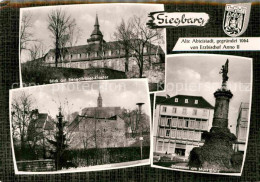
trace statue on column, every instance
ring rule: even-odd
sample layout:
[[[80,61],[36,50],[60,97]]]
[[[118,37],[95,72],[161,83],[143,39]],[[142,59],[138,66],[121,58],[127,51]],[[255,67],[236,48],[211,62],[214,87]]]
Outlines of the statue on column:
[[[225,86],[227,81],[228,81],[229,77],[227,76],[228,70],[228,65],[229,61],[228,58],[226,62],[224,66],[223,64],[221,70],[219,73],[220,74],[222,74],[222,85]]]

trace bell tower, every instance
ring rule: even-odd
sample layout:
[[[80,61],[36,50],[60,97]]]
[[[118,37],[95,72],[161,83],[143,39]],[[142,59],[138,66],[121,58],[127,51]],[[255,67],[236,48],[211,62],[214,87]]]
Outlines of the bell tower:
[[[102,107],[102,99],[100,91],[99,90],[99,95],[97,101],[97,107]]]
[[[94,30],[93,30],[89,39],[87,39],[87,42],[90,44],[97,43],[99,44],[105,42],[103,39],[103,35],[99,28],[100,28],[98,17],[97,13],[96,16],[94,27]]]

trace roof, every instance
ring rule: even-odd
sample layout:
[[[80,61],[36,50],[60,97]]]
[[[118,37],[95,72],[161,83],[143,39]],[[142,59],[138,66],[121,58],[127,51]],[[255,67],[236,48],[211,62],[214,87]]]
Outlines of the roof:
[[[110,41],[112,42],[108,42],[101,44],[89,44],[77,46],[70,47],[66,47],[67,51],[68,52],[74,54],[82,53],[93,52],[101,51],[102,49],[105,50],[116,50],[123,49],[123,45],[119,42],[121,41]],[[161,47],[153,44],[149,44],[151,45],[151,54],[164,54],[164,53]],[[47,54],[53,53],[53,54],[55,53],[55,49],[50,49]],[[122,56],[121,54],[120,56]]]
[[[94,26],[94,30],[93,30],[91,35],[99,35],[103,36],[100,30],[99,31],[99,27],[98,16],[96,15],[95,25]]]
[[[156,104],[160,104],[161,103],[165,100],[166,100],[166,97],[164,96],[156,96]]]
[[[94,119],[101,120],[110,121],[108,120],[112,121],[115,121],[119,119],[121,119],[121,117],[117,115],[111,116],[113,117],[105,118],[96,118],[92,116],[78,115],[71,123],[69,126],[69,130],[71,131],[75,130],[78,126],[80,122],[87,122],[89,118],[90,119]]]
[[[38,128],[43,128],[44,124],[47,119],[48,115],[47,113],[39,113],[38,118],[39,119],[36,119],[35,127]]]
[[[54,129],[54,124],[53,120],[49,117],[47,113],[40,113],[36,116],[39,118],[31,120],[28,127],[28,133],[27,133],[29,140],[33,140],[33,138],[38,137],[42,137],[42,132],[45,130],[49,131]]]
[[[161,97],[159,97],[160,103],[157,104],[166,105],[171,105],[175,106],[190,107],[201,108],[214,109],[214,107],[207,101],[201,96],[197,96],[181,95],[176,95],[176,96],[168,98],[165,97],[165,100],[160,100],[163,98]],[[188,99],[188,103],[185,103],[185,99]],[[197,100],[197,104],[196,105],[195,100]],[[157,96],[156,99],[157,101]],[[178,100],[175,100],[176,99]]]

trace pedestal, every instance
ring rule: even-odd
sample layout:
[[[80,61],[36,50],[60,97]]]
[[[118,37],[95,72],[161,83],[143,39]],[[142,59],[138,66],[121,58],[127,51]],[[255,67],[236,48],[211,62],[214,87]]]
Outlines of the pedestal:
[[[214,111],[214,115],[212,127],[209,132],[204,132],[201,137],[206,141],[202,147],[194,148],[190,153],[189,167],[195,167],[207,169],[213,169],[217,171],[232,171],[231,158],[234,152],[232,147],[237,137],[228,129],[228,124],[229,102],[233,95],[229,89],[228,91],[225,87],[221,87],[223,88],[217,90],[214,94],[216,99]]]

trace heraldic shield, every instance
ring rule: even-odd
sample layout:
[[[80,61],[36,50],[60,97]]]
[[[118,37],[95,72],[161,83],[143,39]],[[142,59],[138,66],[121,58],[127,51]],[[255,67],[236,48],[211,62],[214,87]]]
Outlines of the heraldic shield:
[[[223,25],[223,29],[226,34],[233,37],[242,35],[246,30],[248,25],[250,15],[251,7],[251,3],[240,3],[238,4],[226,4],[224,16]]]

